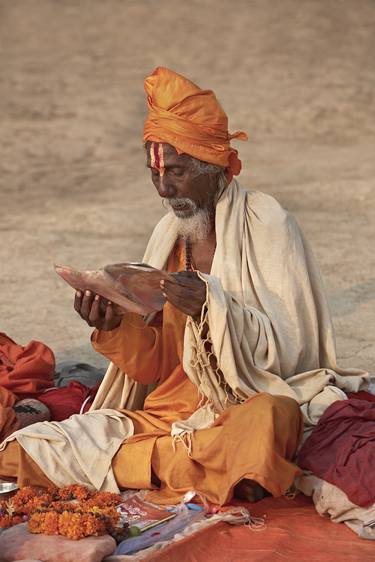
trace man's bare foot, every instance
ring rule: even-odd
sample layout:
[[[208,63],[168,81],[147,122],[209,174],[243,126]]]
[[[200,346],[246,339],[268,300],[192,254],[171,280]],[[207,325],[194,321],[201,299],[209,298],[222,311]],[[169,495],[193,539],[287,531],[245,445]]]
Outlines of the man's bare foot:
[[[159,478],[157,476],[153,470],[151,470],[151,480],[152,484],[153,484],[159,488],[160,488],[161,484],[161,482]]]
[[[234,491],[234,498],[249,502],[256,502],[264,498],[267,493],[262,486],[256,482],[252,480],[247,479],[243,479],[235,486]]]

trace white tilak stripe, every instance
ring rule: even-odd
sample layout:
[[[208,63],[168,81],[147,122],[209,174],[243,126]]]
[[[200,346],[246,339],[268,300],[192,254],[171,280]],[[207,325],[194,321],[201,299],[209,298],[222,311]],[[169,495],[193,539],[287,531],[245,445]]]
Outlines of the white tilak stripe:
[[[154,168],[155,166],[155,160],[156,162],[155,155],[155,144],[153,141],[151,144],[150,151],[151,163],[151,167]]]
[[[158,148],[159,164],[159,168],[160,176],[163,176],[165,171],[164,161],[164,157],[163,144],[161,143],[159,143]]]

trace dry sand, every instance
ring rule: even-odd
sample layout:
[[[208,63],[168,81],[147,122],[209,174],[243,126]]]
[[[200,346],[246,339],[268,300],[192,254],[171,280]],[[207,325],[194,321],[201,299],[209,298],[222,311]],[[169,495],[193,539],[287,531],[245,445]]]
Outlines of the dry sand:
[[[51,346],[59,358],[96,363],[100,361],[88,344],[90,331],[72,310],[72,291],[55,276],[52,266],[55,261],[86,268],[131,259],[140,259],[148,237],[162,210],[145,168],[141,134],[145,111],[143,79],[157,65],[166,65],[190,77],[200,85],[214,89],[230,117],[231,130],[243,129],[249,133],[249,143],[237,143],[244,165],[242,185],[274,195],[296,215],[320,262],[336,327],[340,364],[375,370],[375,226],[375,4],[373,0],[184,0],[0,0],[0,233],[0,328],[22,344],[37,338]]]

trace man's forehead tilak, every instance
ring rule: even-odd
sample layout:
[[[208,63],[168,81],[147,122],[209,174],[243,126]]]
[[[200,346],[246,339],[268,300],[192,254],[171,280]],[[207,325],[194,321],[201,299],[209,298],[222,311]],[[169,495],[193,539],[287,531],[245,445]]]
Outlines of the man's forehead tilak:
[[[158,142],[151,142],[150,150],[150,154],[151,162],[150,160],[151,168],[155,168],[158,170],[161,177],[164,175],[165,171],[164,153],[163,144]]]

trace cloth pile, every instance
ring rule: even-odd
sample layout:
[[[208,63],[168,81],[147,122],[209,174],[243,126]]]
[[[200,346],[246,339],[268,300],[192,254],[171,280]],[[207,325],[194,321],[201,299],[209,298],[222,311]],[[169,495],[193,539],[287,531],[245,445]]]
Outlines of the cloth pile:
[[[26,346],[19,345],[5,334],[0,332],[0,441],[17,429],[22,426],[14,408],[18,401],[28,398],[36,398],[44,390],[52,385],[55,363],[54,353],[44,344],[37,341],[32,341]]]
[[[318,513],[327,514],[335,521],[344,521],[362,537],[375,539],[375,476],[374,472],[375,460],[375,395],[361,391],[355,398],[335,402],[326,410],[313,432],[305,442],[298,455],[298,465],[309,472],[297,480],[297,487],[306,494],[312,496]]]
[[[89,409],[103,377],[103,371],[85,363],[64,362],[59,365],[55,371],[55,358],[52,350],[42,342],[32,341],[25,346],[19,345],[4,333],[0,332],[0,442],[15,431],[30,424],[46,420],[60,421],[68,418],[72,415],[85,412]]]

